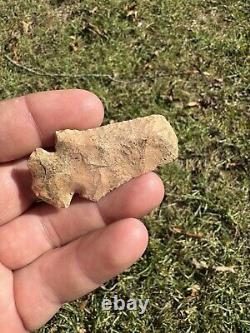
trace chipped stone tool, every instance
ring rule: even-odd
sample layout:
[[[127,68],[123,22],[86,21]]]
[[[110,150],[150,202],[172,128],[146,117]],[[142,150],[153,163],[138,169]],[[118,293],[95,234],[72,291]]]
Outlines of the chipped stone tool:
[[[69,206],[74,193],[78,193],[82,197],[93,201],[97,201],[109,192],[133,178],[155,169],[159,165],[163,165],[174,161],[178,155],[177,137],[168,121],[162,115],[154,115],[146,117],[107,125],[102,127],[80,131],[68,129],[56,132],[56,141],[55,152],[48,152],[40,148],[36,149],[29,158],[28,165],[33,177],[33,190],[37,197],[50,204],[60,208]]]

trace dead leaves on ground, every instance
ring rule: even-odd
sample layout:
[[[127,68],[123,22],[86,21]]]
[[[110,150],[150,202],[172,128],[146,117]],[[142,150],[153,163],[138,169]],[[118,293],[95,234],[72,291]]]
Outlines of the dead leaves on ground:
[[[195,231],[193,232],[187,231],[182,228],[177,226],[174,226],[170,228],[170,231],[174,234],[178,234],[190,237],[199,239],[203,238],[204,234],[201,232],[195,232]]]
[[[215,271],[215,272],[219,272],[224,273],[224,272],[235,273],[235,271],[234,266],[214,265],[212,266],[208,264],[204,261],[203,260],[199,261],[195,258],[193,258],[192,261],[193,266],[198,270],[210,270],[208,269]]]

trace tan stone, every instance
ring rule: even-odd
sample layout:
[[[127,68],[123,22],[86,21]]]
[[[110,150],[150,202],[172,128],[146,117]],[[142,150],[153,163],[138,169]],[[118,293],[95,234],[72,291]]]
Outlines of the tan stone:
[[[68,129],[56,132],[56,152],[48,152],[40,148],[35,150],[30,157],[28,164],[33,177],[33,190],[38,198],[57,207],[68,207],[74,194],[77,193],[84,198],[97,201],[109,192],[133,178],[155,169],[159,165],[167,164],[177,159],[178,153],[177,137],[168,121],[162,115],[153,115],[146,117],[107,125],[99,128],[80,131]]]

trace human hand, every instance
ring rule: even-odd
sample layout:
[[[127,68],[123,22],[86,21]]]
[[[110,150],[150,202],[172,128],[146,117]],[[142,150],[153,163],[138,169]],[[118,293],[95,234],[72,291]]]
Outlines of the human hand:
[[[164,190],[161,180],[153,173],[146,174],[123,185],[96,203],[76,198],[68,209],[57,209],[44,203],[35,203],[35,197],[31,190],[31,177],[27,167],[27,156],[37,147],[46,147],[53,146],[53,134],[56,130],[68,128],[84,129],[99,126],[103,118],[103,107],[99,99],[91,93],[79,89],[39,93],[0,102],[0,256],[0,333],[18,333],[29,332],[42,326],[57,312],[62,304],[83,296],[126,269],[140,257],[147,246],[148,236],[146,228],[137,218],[146,214],[161,202]]]

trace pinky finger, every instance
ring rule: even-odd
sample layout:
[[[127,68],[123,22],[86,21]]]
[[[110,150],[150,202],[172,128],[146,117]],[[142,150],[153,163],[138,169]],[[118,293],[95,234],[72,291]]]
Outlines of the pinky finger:
[[[19,313],[25,326],[29,330],[34,330],[38,328],[48,321],[59,309],[62,304],[82,296],[95,289],[103,283],[125,270],[135,262],[143,253],[147,245],[148,239],[147,231],[144,225],[139,221],[133,218],[129,218],[95,231],[73,242],[62,248],[57,249],[47,253],[28,266],[20,270],[15,272],[15,280],[16,302]]]

